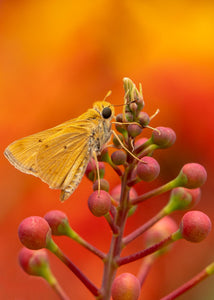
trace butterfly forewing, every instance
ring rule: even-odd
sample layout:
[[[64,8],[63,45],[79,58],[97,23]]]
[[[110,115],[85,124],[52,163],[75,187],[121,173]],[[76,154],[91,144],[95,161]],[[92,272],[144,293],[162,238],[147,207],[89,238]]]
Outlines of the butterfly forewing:
[[[8,159],[16,168],[25,173],[30,174],[37,176],[36,161],[36,157],[38,153],[40,147],[42,143],[47,137],[48,136],[52,135],[57,131],[53,128],[52,128],[29,136],[18,140],[9,145],[6,149],[4,153],[5,155]]]
[[[75,179],[75,174],[77,173],[78,169],[82,170],[82,177],[84,173],[84,168],[88,162],[89,158],[87,154],[88,150],[89,130],[81,128],[81,130],[77,128],[73,129],[73,127],[70,132],[58,135],[60,136],[51,137],[44,142],[41,146],[39,152],[37,156],[37,165],[38,175],[44,182],[48,183],[51,188],[57,188],[64,189],[72,183]]]

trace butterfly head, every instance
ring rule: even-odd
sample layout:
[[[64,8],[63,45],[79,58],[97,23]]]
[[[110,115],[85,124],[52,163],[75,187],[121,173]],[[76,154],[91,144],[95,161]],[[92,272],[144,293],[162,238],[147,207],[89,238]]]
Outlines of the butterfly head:
[[[97,111],[103,119],[111,121],[114,116],[115,112],[114,108],[112,104],[106,101],[98,101],[94,103],[93,108],[93,109]]]

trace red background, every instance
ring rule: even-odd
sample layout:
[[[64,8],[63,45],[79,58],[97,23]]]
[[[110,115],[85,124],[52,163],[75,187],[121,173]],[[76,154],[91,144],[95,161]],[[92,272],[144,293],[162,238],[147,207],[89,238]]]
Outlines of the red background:
[[[113,92],[109,100],[113,103],[123,103],[122,77],[129,77],[137,84],[142,83],[146,105],[144,110],[151,115],[159,108],[161,113],[151,122],[153,126],[171,126],[177,133],[177,142],[171,149],[157,152],[161,167],[160,182],[153,183],[155,186],[168,181],[177,175],[183,164],[189,162],[199,162],[206,167],[208,174],[208,181],[203,187],[203,197],[197,209],[202,210],[213,220],[214,211],[213,200],[213,159],[214,91],[213,87],[214,69],[213,15],[214,5],[212,1],[120,1],[107,0],[103,1],[29,1],[4,1],[0,2],[0,116],[1,154],[9,143],[19,138],[53,126],[79,115],[92,106],[93,101],[102,99],[110,88]],[[109,230],[103,219],[98,219],[90,215],[87,206],[87,199],[92,189],[90,182],[85,177],[78,189],[65,204],[58,201],[59,192],[50,190],[46,185],[36,178],[20,173],[11,166],[2,154],[0,158],[1,170],[0,178],[1,198],[0,220],[1,224],[0,271],[0,299],[57,299],[53,292],[41,279],[28,276],[17,265],[17,255],[21,246],[17,236],[17,228],[22,219],[31,215],[43,215],[50,209],[61,209],[68,214],[71,226],[85,238],[107,252],[110,239]],[[171,252],[157,261],[142,290],[141,299],[158,299],[198,272],[213,260],[213,231],[205,242],[195,245],[182,241],[178,242]],[[63,251],[99,286],[102,274],[102,264],[94,257],[66,238],[56,238]],[[79,281],[54,256],[50,255],[52,269],[61,284],[72,299],[93,299]],[[157,212],[167,200],[167,195],[146,202],[140,206],[134,218],[129,221],[129,231]],[[212,277],[179,299],[213,299],[214,293]],[[109,168],[106,176],[112,188],[119,180]],[[123,267],[120,271],[129,271],[136,274],[140,261]],[[153,186],[143,184],[137,186],[139,194]],[[139,249],[142,240],[138,239],[128,251]],[[183,213],[177,213],[174,218],[179,222]],[[145,130],[148,136],[152,131]]]

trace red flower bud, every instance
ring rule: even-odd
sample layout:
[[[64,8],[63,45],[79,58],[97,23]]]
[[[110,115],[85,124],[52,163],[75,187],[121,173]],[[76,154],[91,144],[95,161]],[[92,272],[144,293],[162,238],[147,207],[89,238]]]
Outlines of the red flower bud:
[[[51,239],[51,229],[48,223],[44,218],[37,216],[33,216],[26,218],[21,222],[19,226],[18,231],[19,238],[22,244],[27,248],[36,250],[39,249],[44,248],[48,245],[47,244]]]
[[[207,173],[204,167],[201,165],[197,163],[187,163],[189,164],[185,164],[181,170],[179,176],[182,181],[182,185],[187,188],[197,188],[203,185],[205,182],[207,178]]]
[[[116,150],[118,151],[114,151],[111,156],[112,162],[116,165],[123,165],[126,161],[127,156],[125,152],[121,150]]]
[[[139,125],[135,124],[131,124],[129,125],[128,125],[127,129],[130,136],[134,138],[135,137],[139,135],[142,131],[142,129]]]
[[[156,130],[153,131],[152,135],[152,139],[153,143],[157,145],[161,148],[166,148],[170,147],[174,144],[176,139],[176,135],[173,129],[165,127],[157,127]]]
[[[172,218],[168,216],[165,216],[164,218],[160,220],[155,224],[146,232],[145,233],[145,237],[146,243],[148,247],[156,243],[158,243],[169,236],[173,233],[177,231],[178,227],[178,226]]]
[[[112,296],[113,300],[136,300],[139,298],[140,292],[140,285],[139,281],[133,274],[129,273],[123,273],[117,277],[116,278],[113,283],[112,288]]]
[[[49,267],[49,261],[47,253],[45,249],[35,250],[31,250],[27,248],[24,247],[20,250],[19,255],[19,263],[23,270],[30,275],[38,276],[42,276],[43,271],[48,267]]]
[[[160,172],[160,168],[159,163],[152,157],[146,156],[142,158],[143,162],[139,162],[137,166],[137,174],[138,176],[141,180],[149,182],[152,181],[157,178]]]
[[[109,190],[109,182],[105,179],[101,179],[100,182],[100,189],[105,191],[108,192]],[[98,190],[98,180],[96,180],[93,185],[93,191],[94,191]]]
[[[113,198],[118,202],[120,201],[121,187],[120,183],[119,185],[115,186],[111,191],[110,193]],[[138,195],[134,188],[131,188],[129,192],[129,196],[130,200],[136,198]]]
[[[88,202],[88,206],[93,215],[97,216],[98,217],[104,216],[110,210],[111,204],[111,200],[110,196],[106,191],[102,190],[100,190],[100,195],[98,191],[93,192],[89,197]]]
[[[183,217],[180,226],[181,233],[183,238],[191,242],[200,242],[205,239],[211,230],[211,226],[212,226],[210,219],[207,215],[200,211],[188,211]]]
[[[150,123],[150,119],[149,115],[145,112],[140,112],[138,116],[139,123],[144,127],[148,125]]]
[[[63,212],[59,210],[52,210],[45,214],[44,218],[48,223],[51,229],[53,235],[65,235],[67,231],[68,225],[69,227],[68,219],[67,215]]]
[[[97,171],[96,164],[94,160],[95,159],[91,159],[88,164],[85,172],[86,177],[93,182],[94,182],[97,177]],[[98,162],[99,166],[100,179],[101,178],[103,178],[105,173],[105,166],[103,162]]]

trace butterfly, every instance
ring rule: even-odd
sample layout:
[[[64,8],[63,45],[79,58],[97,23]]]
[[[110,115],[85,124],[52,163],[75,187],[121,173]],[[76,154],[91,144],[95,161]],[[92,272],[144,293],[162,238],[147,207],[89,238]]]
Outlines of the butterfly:
[[[9,162],[22,172],[36,176],[49,185],[51,189],[61,189],[60,200],[63,201],[68,199],[78,186],[83,176],[89,161],[92,157],[96,158],[110,139],[112,134],[111,123],[115,113],[113,105],[105,101],[98,101],[93,104],[93,108],[88,109],[85,113],[74,119],[72,119],[57,126],[26,137],[20,139],[10,144],[6,149],[4,153]]]

